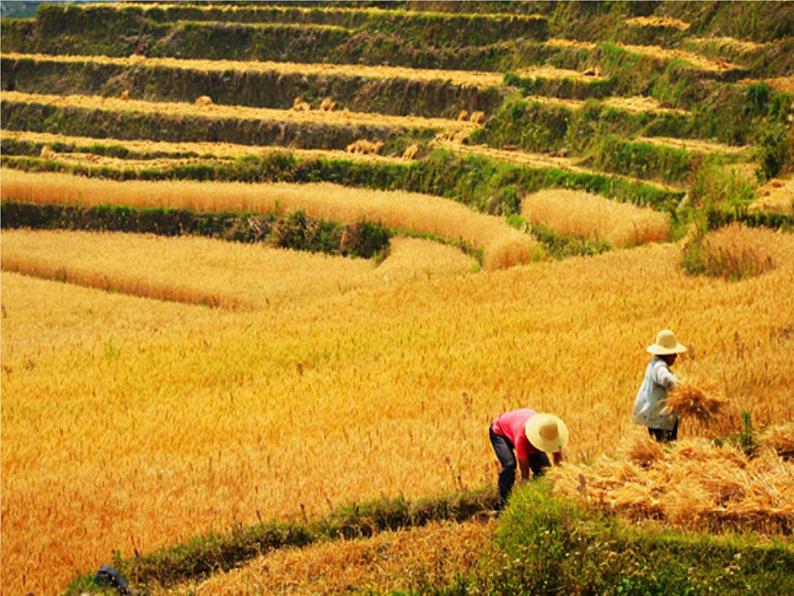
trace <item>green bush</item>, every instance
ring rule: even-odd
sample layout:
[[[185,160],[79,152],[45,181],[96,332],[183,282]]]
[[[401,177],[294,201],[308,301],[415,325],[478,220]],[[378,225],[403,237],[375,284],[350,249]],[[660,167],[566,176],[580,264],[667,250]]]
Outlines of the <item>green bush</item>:
[[[762,131],[758,140],[758,149],[760,164],[756,172],[758,179],[762,181],[768,180],[778,175],[787,166],[794,155],[792,148],[794,144],[794,134],[789,127],[779,124],[772,124]]]
[[[584,510],[559,497],[553,497],[551,483],[541,480],[517,488],[500,520],[497,539],[501,550],[485,557],[477,570],[449,589],[460,593],[549,594],[694,594],[713,592],[723,594],[770,593],[791,593],[794,589],[794,550],[789,543],[768,540],[762,543],[755,535],[715,536],[705,534],[672,532],[650,527],[642,529],[624,526],[617,520]]]
[[[276,247],[354,257],[373,258],[388,246],[391,233],[378,224],[365,222],[345,224],[309,217],[301,209],[285,215],[274,213],[262,214],[240,213],[198,213],[182,209],[139,209],[122,206],[103,206],[91,207],[31,204],[4,200],[0,206],[0,219],[4,229],[24,228],[35,229],[68,229],[149,233],[168,236],[197,235],[241,242],[266,242]]]

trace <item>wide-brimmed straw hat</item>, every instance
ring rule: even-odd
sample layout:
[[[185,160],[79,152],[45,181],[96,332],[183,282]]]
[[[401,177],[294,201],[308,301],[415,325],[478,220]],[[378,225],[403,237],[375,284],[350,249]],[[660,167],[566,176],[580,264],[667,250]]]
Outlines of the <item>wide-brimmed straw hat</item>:
[[[568,428],[560,418],[554,415],[546,413],[538,413],[529,418],[525,427],[525,432],[528,439],[534,447],[544,452],[553,453],[561,451],[568,442],[569,434]]]
[[[647,351],[652,354],[657,355],[666,355],[679,354],[687,351],[687,348],[678,342],[672,330],[667,329],[661,331],[657,334],[655,343],[647,347]]]

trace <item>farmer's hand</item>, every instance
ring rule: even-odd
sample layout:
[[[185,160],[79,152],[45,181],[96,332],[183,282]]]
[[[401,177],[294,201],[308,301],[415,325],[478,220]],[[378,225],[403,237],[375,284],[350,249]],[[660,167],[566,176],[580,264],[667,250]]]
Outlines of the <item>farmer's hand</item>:
[[[557,452],[553,452],[553,462],[555,466],[557,466],[561,464],[563,460],[563,455],[561,451]]]

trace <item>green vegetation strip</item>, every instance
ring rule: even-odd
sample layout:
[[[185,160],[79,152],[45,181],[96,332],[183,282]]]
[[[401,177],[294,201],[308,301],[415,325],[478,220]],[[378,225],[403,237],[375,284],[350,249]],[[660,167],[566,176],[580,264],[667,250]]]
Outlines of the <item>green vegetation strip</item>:
[[[602,516],[553,495],[551,484],[541,479],[517,488],[506,511],[502,514],[497,535],[498,551],[484,556],[480,564],[470,575],[461,577],[451,586],[432,586],[436,591],[445,593],[572,594],[701,594],[794,593],[794,550],[791,544],[777,539],[765,539],[753,534],[717,536],[704,533],[675,532],[654,527],[638,528],[625,525],[615,518]]]
[[[134,588],[145,588],[149,583],[167,587],[191,579],[200,578],[221,570],[228,571],[243,562],[273,549],[289,546],[301,547],[322,540],[347,539],[371,536],[378,532],[425,525],[431,522],[443,520],[465,521],[496,506],[497,496],[490,487],[477,490],[463,491],[432,498],[410,500],[400,497],[353,504],[341,507],[324,517],[312,522],[263,522],[253,526],[234,528],[226,533],[213,533],[195,537],[182,544],[160,550],[153,553],[124,559],[119,554],[113,563]],[[70,583],[66,593],[75,595],[96,587],[93,581],[95,570],[79,576]]]
[[[2,144],[4,166],[28,171],[59,172],[121,180],[210,180],[256,182],[279,181],[298,183],[309,182],[325,182],[384,190],[402,190],[435,195],[453,199],[481,212],[506,216],[519,213],[521,200],[525,194],[547,188],[562,188],[583,190],[616,200],[655,208],[673,214],[684,193],[614,176],[570,171],[557,168],[524,166],[477,156],[457,156],[443,149],[434,149],[422,160],[399,163],[336,159],[297,159],[288,151],[246,156],[231,160],[210,160],[193,163],[136,169],[101,166],[68,164],[57,160],[28,156],[40,152],[43,145],[6,138]],[[120,156],[123,152],[119,146],[99,144],[86,149],[98,154]]]
[[[32,204],[14,201],[3,201],[0,205],[0,220],[2,229],[26,228],[107,231],[146,233],[168,236],[191,235],[204,236],[239,242],[264,242],[274,247],[354,257],[374,258],[388,247],[392,233],[378,224],[366,222],[347,224],[309,217],[300,209],[287,214],[271,213],[261,214],[224,212],[220,213],[199,213],[182,209],[136,208],[110,205],[93,207]]]

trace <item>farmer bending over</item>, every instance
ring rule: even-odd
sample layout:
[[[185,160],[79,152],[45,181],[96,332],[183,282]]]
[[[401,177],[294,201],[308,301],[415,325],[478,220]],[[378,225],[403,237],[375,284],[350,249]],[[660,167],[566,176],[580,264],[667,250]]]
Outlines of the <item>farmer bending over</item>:
[[[547,453],[553,454],[554,465],[558,465],[562,460],[562,450],[567,443],[569,434],[565,424],[559,417],[545,413],[538,413],[530,409],[520,409],[503,414],[493,422],[489,431],[490,439],[497,457],[502,467],[499,477],[498,483],[502,506],[506,502],[515,480],[515,473],[517,462],[521,473],[521,482],[528,480],[530,467],[534,476],[540,476],[550,464]]]
[[[633,412],[633,422],[648,427],[650,435],[658,441],[665,442],[677,440],[678,418],[675,414],[663,412],[666,402],[668,391],[674,387],[679,381],[670,369],[676,360],[678,354],[686,352],[687,348],[679,343],[671,330],[662,330],[657,334],[655,343],[648,347],[647,351],[654,356],[646,367],[644,379],[636,397]]]

